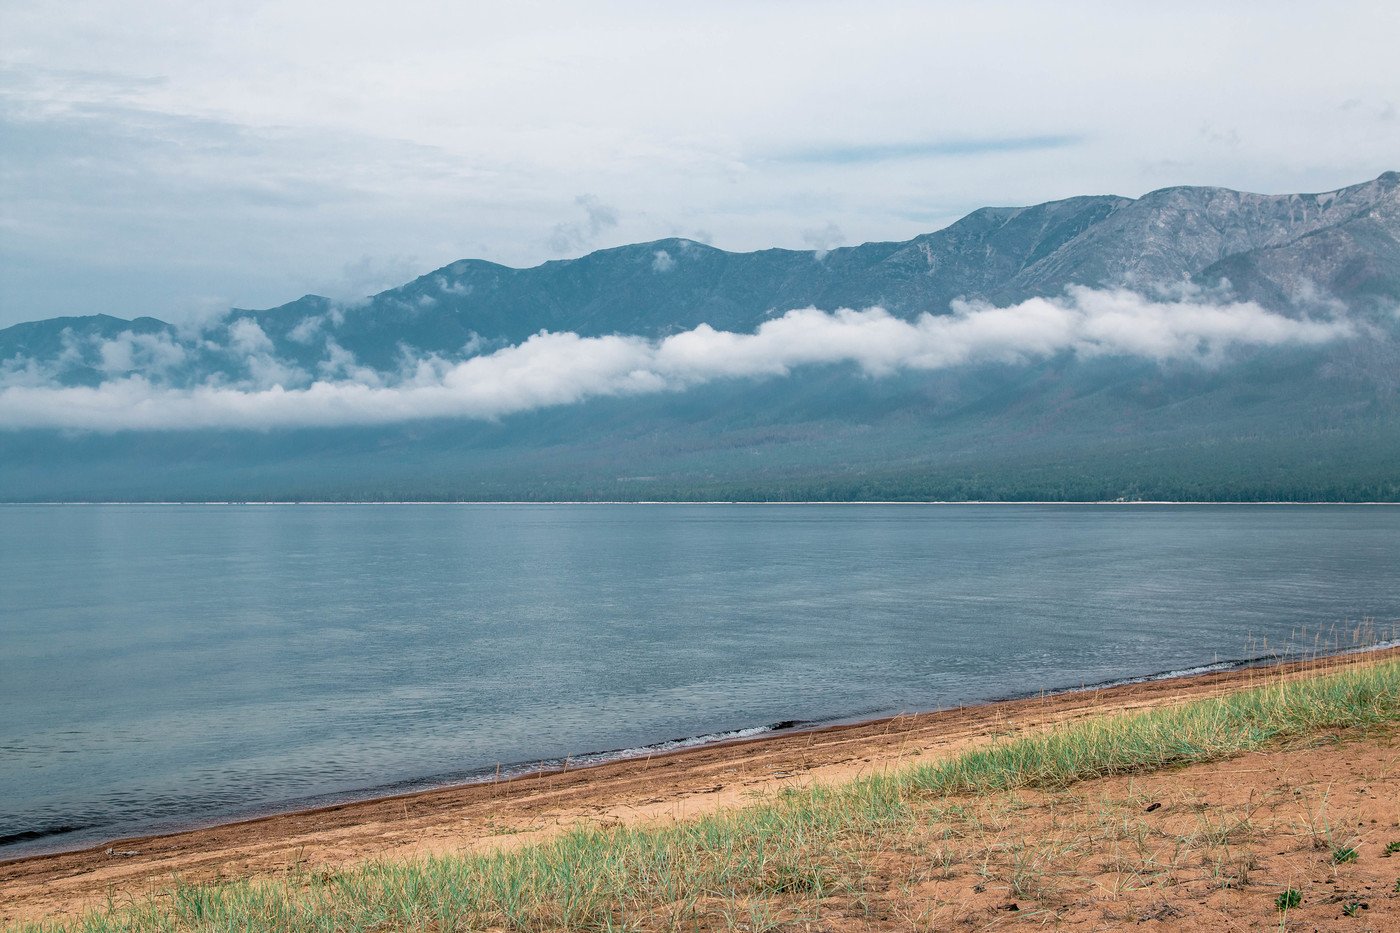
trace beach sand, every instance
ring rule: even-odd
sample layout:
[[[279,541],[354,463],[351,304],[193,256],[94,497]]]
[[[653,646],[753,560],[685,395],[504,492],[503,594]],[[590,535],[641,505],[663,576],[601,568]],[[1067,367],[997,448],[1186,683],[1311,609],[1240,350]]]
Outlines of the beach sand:
[[[372,859],[397,859],[529,843],[574,826],[668,821],[751,803],[790,787],[835,782],[943,757],[967,748],[1091,716],[1182,702],[1320,669],[1400,657],[1400,649],[1109,687],[786,733],[549,773],[363,801],[0,863],[0,921],[63,915],[168,889],[176,877],[185,883],[276,875],[292,868],[331,869]],[[1299,916],[1322,910],[1306,926],[1324,925],[1353,903],[1350,929],[1400,928],[1400,858],[1383,857],[1384,844],[1400,838],[1396,732],[1382,730],[1339,742],[1326,736],[1225,761],[1144,775],[1082,782],[1062,792],[989,795],[968,805],[1002,815],[978,821],[987,852],[1011,852],[1016,847],[996,839],[1019,839],[1046,860],[1035,874],[1058,885],[1031,898],[1013,882],[949,865],[896,903],[921,903],[926,919],[980,925],[1034,909],[1108,928],[1145,921],[1172,928],[1223,921],[1253,926],[1233,916],[1232,899],[1248,898],[1249,915],[1276,929],[1279,917],[1253,903],[1267,894],[1260,882],[1311,886]],[[1240,840],[1211,848],[1214,864],[1184,866],[1174,894],[1120,884],[1122,871],[1104,860],[1123,840],[1086,850],[1074,833],[1094,833],[1084,814],[1116,807],[1138,820],[1151,803],[1156,824],[1220,818],[1248,809],[1251,839],[1247,858]],[[1317,866],[1319,806],[1329,829],[1344,825],[1366,857],[1331,869]],[[869,929],[909,929],[911,923],[868,914]],[[1221,872],[1256,876],[1253,883],[1220,884]],[[1207,890],[1192,892],[1197,874]]]

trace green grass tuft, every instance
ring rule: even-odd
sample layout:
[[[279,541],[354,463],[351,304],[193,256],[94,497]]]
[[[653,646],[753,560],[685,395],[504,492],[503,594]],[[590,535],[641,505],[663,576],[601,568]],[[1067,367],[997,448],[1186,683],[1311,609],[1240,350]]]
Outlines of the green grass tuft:
[[[1334,864],[1342,864],[1356,861],[1359,857],[1359,852],[1352,846],[1348,845],[1344,845],[1332,851],[1331,859]]]
[[[1274,739],[1329,728],[1363,726],[1397,716],[1397,675],[1400,664],[1389,662],[1370,668],[1271,684],[1218,697],[1138,714],[1103,717],[1042,735],[972,752],[920,769],[911,776],[915,786],[938,793],[985,792],[1027,787],[1060,787],[1079,780],[1208,761],[1261,747]]]

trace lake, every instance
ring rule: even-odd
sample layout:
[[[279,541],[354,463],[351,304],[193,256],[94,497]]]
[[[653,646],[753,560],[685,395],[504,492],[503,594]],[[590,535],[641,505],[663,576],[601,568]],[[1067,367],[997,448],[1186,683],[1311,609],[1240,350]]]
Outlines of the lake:
[[[1400,613],[1400,508],[1352,506],[955,505],[208,505],[0,506],[0,859],[329,801],[513,772],[536,763],[798,721],[818,722],[932,708],[1173,671],[1367,638],[1393,638]]]

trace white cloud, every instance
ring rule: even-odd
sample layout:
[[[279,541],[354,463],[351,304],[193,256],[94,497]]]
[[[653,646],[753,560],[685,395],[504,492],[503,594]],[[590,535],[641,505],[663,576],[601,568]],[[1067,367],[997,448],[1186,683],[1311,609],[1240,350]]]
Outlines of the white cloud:
[[[253,390],[266,389],[277,389],[303,385],[310,381],[310,376],[302,369],[268,354],[257,354],[247,358],[245,362],[249,378],[247,383]]]
[[[359,259],[343,264],[335,275],[311,283],[311,292],[331,299],[337,303],[352,307],[364,304],[374,294],[397,287],[422,273],[422,262],[411,256],[390,255],[377,258],[363,254]],[[298,294],[307,289],[299,287]]]
[[[106,375],[121,375],[134,371],[153,373],[164,373],[185,363],[188,358],[187,350],[173,340],[167,333],[145,334],[134,334],[128,331],[115,338],[102,341],[98,348],[100,363],[98,367]]]
[[[573,333],[540,333],[520,344],[461,361],[408,356],[393,376],[365,371],[335,343],[318,382],[299,387],[305,375],[268,356],[251,320],[232,336],[250,350],[251,386],[208,384],[187,389],[162,386],[141,375],[112,380],[95,387],[35,386],[29,372],[0,391],[0,428],[46,427],[108,431],[127,429],[266,428],[389,423],[422,418],[493,419],[545,407],[577,403],[590,398],[679,391],[721,379],[779,377],[803,366],[853,364],[874,378],[902,370],[932,370],[989,362],[1018,363],[1064,353],[1087,357],[1120,355],[1221,365],[1234,350],[1285,345],[1317,345],[1356,334],[1346,319],[1295,319],[1272,313],[1253,303],[1218,304],[1203,298],[1155,299],[1128,290],[1096,290],[1075,287],[1059,298],[1036,298],[1002,309],[979,303],[957,303],[952,314],[899,319],[879,308],[823,312],[812,308],[792,310],[749,333],[720,332],[706,325],[657,341],[635,336],[582,337]]]
[[[0,361],[0,386],[7,387],[21,386],[32,387],[51,385],[53,381],[53,373],[34,359],[29,357],[14,357]]]
[[[802,233],[802,241],[814,250],[815,258],[819,261],[823,260],[831,249],[845,244],[847,240],[842,230],[834,223],[828,222],[825,226],[806,230]]]
[[[271,352],[274,346],[271,340],[256,321],[250,318],[239,318],[228,326],[229,345],[234,351],[244,355],[248,355]]]
[[[275,356],[275,345],[256,321],[250,318],[238,318],[227,327],[228,341],[227,351],[247,371],[248,377],[244,387],[259,389],[285,388],[304,385],[310,381],[310,375],[298,367]],[[219,349],[217,344],[205,344],[210,349]]]
[[[670,271],[675,266],[676,262],[667,250],[657,250],[654,254],[651,266],[654,271],[662,273]]]
[[[461,296],[470,294],[473,290],[474,286],[468,283],[458,282],[451,282],[442,275],[438,275],[435,279],[435,283],[444,294],[448,294]]]
[[[323,380],[346,380],[369,386],[379,386],[384,383],[381,374],[371,368],[359,364],[354,355],[332,338],[326,341],[326,358],[319,363],[318,372]]]
[[[1393,119],[1400,6],[1370,0],[1258,5],[1183,0],[1176,4],[1091,4],[1070,17],[1059,4],[870,1],[854,21],[846,4],[758,1],[740,4],[535,3],[485,5],[409,0],[391,5],[345,0],[329,18],[320,2],[6,0],[0,47],[0,134],[6,138],[8,263],[0,263],[3,322],[64,313],[187,315],[203,300],[260,308],[312,291],[351,300],[469,255],[525,266],[548,258],[555,224],[570,251],[595,225],[571,200],[583,190],[613,209],[614,226],[597,225],[598,245],[650,241],[677,230],[709,230],[716,244],[733,250],[802,245],[803,232],[836,223],[850,241],[908,239],[984,204],[1025,204],[1090,192],[1136,195],[1167,184],[1218,184],[1272,192],[1329,190],[1395,168],[1400,120]],[[404,276],[341,276],[346,257],[417,257]],[[1072,136],[1075,145],[1015,149],[996,142]],[[1234,131],[1238,145],[1222,146],[1191,130],[1204,124]],[[1109,41],[1127,35],[1152,36],[1150,45]]]
[[[549,247],[555,254],[570,254],[581,251],[593,245],[602,233],[618,225],[618,211],[614,208],[604,204],[594,195],[585,194],[575,197],[575,203],[584,209],[585,221],[556,224],[549,241]]]
[[[321,315],[313,315],[305,318],[287,332],[289,339],[302,344],[310,344],[320,332],[325,322],[325,317]]]

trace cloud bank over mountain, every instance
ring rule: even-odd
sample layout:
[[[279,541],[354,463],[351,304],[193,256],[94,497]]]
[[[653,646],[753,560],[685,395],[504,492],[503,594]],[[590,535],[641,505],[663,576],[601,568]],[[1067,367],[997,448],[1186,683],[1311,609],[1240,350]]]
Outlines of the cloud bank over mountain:
[[[521,342],[487,352],[468,346],[459,358],[403,351],[395,370],[365,367],[332,339],[314,372],[276,355],[274,344],[253,318],[236,317],[218,330],[181,343],[166,334],[119,333],[96,347],[103,379],[95,385],[63,385],[34,360],[10,360],[0,374],[0,429],[51,428],[101,432],[214,428],[255,429],[389,424],[422,419],[490,419],[602,397],[678,392],[719,380],[778,378],[804,367],[849,365],[876,379],[901,371],[931,371],[984,363],[1021,364],[1067,353],[1080,358],[1120,356],[1220,367],[1241,353],[1268,347],[1314,346],[1357,336],[1360,329],[1343,315],[1321,318],[1290,317],[1246,301],[1225,302],[1194,289],[1163,298],[1129,290],[1071,287],[1058,297],[1040,297],[1001,307],[974,301],[954,301],[951,314],[899,318],[879,307],[826,312],[812,308],[790,310],[747,332],[719,330],[706,323],[662,338],[541,331]],[[193,354],[217,354],[237,362],[235,379],[223,371],[186,384],[172,377]]]

